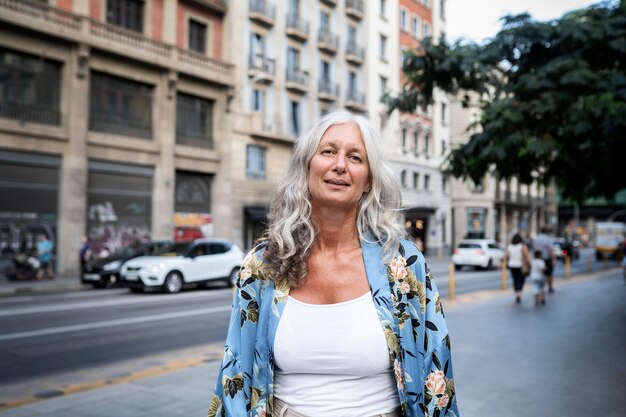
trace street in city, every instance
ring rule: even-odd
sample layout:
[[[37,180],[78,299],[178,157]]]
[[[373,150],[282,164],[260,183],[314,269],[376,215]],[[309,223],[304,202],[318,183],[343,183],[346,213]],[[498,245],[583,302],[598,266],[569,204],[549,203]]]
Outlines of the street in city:
[[[177,295],[133,294],[124,289],[69,291],[8,296],[0,299],[1,350],[0,401],[4,403],[0,416],[180,416],[205,415],[224,341],[233,291],[216,285],[212,288],[187,291]],[[584,252],[580,259],[572,264],[572,278],[565,279],[562,264],[556,270],[557,288],[545,307],[535,308],[528,287],[521,306],[515,305],[510,289],[501,290],[500,270],[457,272],[454,300],[447,299],[449,260],[433,260],[430,265],[443,296],[452,337],[457,389],[463,416],[529,416],[533,415],[616,416],[626,413],[626,401],[621,394],[626,382],[626,364],[619,359],[626,349],[624,295],[626,291],[621,272],[616,268],[604,270],[602,264],[593,262],[593,274],[586,274],[586,256]]]

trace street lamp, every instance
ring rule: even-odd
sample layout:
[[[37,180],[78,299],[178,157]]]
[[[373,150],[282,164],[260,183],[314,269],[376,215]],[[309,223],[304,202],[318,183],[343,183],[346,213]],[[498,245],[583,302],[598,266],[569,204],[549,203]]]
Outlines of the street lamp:
[[[252,86],[258,83],[269,79],[266,72],[259,72],[251,78],[247,84],[236,90],[229,91],[227,97],[227,101],[226,112],[229,113],[231,112],[231,107],[232,103],[237,96],[244,90],[249,86]]]

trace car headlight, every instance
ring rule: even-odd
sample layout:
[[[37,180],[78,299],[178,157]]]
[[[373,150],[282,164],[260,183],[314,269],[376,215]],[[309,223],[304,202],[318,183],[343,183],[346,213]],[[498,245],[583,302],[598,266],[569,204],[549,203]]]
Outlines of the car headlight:
[[[161,264],[153,266],[150,268],[150,272],[154,273],[158,273],[159,271],[165,267],[165,264],[163,263],[159,263]]]
[[[102,269],[106,271],[109,271],[118,269],[122,266],[123,262],[119,260],[116,260],[103,265]]]

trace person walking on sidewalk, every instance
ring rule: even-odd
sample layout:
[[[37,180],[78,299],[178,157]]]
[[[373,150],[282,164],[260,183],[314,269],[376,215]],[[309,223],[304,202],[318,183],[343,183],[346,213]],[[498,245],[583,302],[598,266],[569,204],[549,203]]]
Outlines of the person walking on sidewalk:
[[[553,284],[553,270],[556,265],[556,255],[554,252],[553,245],[554,239],[547,234],[550,233],[550,228],[546,226],[541,228],[541,232],[535,239],[533,245],[533,250],[540,250],[542,254],[542,258],[545,263],[545,268],[544,273],[548,286],[549,293],[554,293]]]
[[[513,282],[516,303],[521,303],[521,297],[526,277],[530,271],[530,256],[527,248],[522,239],[520,234],[516,233],[513,237],[511,242],[508,246],[505,253],[508,265],[510,269]]]
[[[54,279],[52,267],[52,257],[54,245],[45,233],[41,233],[38,235],[37,250],[37,257],[40,263],[40,267],[35,279],[40,280],[45,276],[49,279]]]
[[[452,371],[449,337],[439,294],[422,255],[412,241],[405,239],[405,232],[399,219],[401,200],[399,187],[391,171],[384,165],[381,138],[366,118],[341,111],[328,114],[319,120],[297,141],[286,173],[270,206],[268,230],[263,241],[246,256],[239,274],[223,360],[207,416],[251,417],[344,416],[358,417],[385,416],[390,417],[459,416]]]
[[[531,263],[531,268],[530,277],[533,284],[533,290],[535,301],[535,306],[540,304],[545,305],[545,291],[544,289],[546,280],[545,275],[546,264],[544,259],[542,258],[543,254],[540,250],[534,250],[534,257]]]

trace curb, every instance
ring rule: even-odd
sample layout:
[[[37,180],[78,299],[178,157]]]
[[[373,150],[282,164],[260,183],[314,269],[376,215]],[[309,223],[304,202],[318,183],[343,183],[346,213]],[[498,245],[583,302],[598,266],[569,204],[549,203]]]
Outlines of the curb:
[[[36,293],[45,293],[71,291],[80,291],[93,288],[90,285],[82,284],[79,278],[64,278],[47,281],[11,282],[0,283],[0,297],[7,297],[16,295],[20,295]]]

